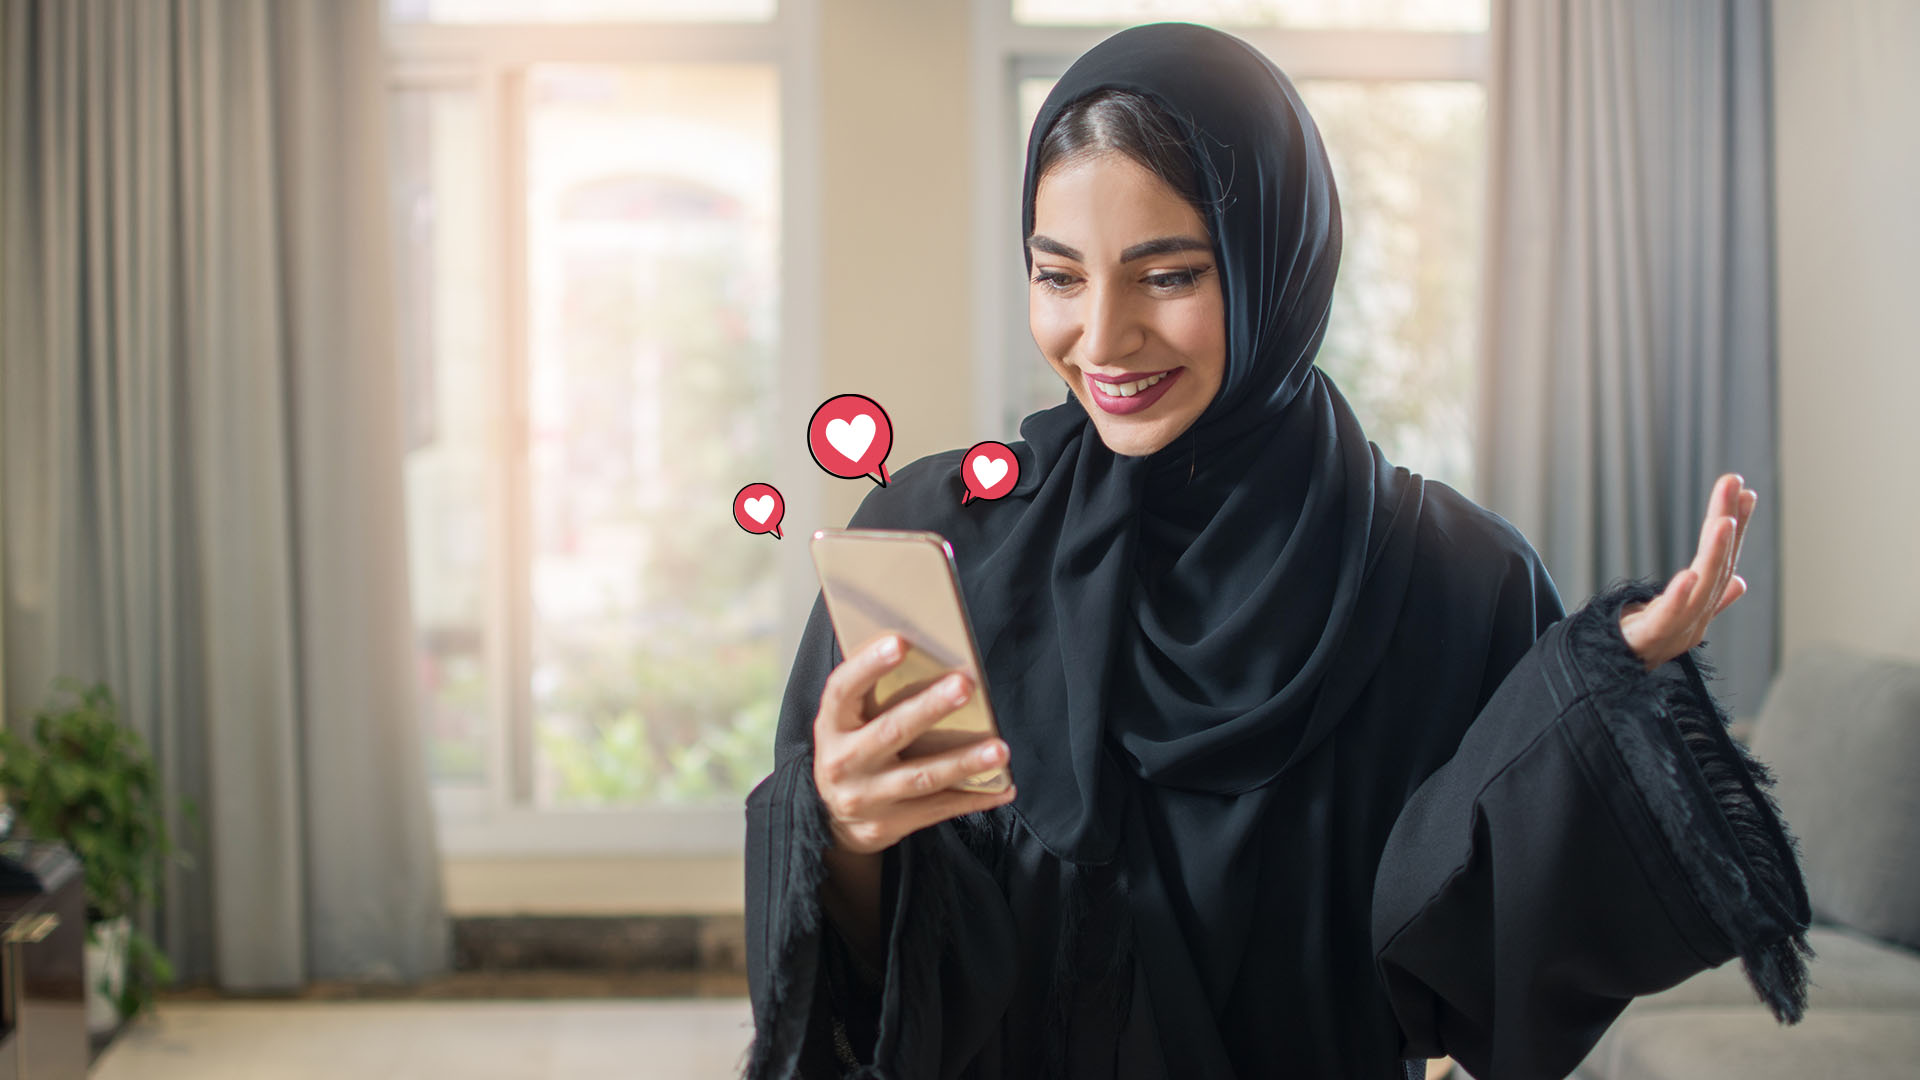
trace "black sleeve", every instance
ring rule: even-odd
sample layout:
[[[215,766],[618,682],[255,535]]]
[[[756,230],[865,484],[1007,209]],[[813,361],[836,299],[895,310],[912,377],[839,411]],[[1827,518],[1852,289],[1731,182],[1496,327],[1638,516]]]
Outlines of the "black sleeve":
[[[776,769],[749,794],[746,806],[746,917],[749,988],[756,1029],[745,1072],[748,1078],[889,1075],[937,1077],[955,1075],[997,1028],[1014,990],[1016,953],[1013,917],[999,880],[953,820],[911,833],[886,854],[883,893],[886,947],[883,972],[862,972],[819,901],[831,835],[827,813],[812,779],[812,726],[824,680],[840,658],[823,603],[816,599],[788,684],[776,739]]]
[[[1726,731],[1727,719],[1703,682],[1699,657],[1689,653],[1648,673],[1621,636],[1617,620],[1624,604],[1657,596],[1659,586],[1639,581],[1612,590],[1547,629],[1509,673],[1468,729],[1457,751],[1407,802],[1389,836],[1376,877],[1371,921],[1377,968],[1412,1057],[1452,1056],[1481,1080],[1557,1079],[1571,1073],[1632,997],[1664,989],[1739,956],[1758,995],[1783,1023],[1798,1022],[1805,1009],[1808,903],[1794,843],[1768,792],[1772,777]]]

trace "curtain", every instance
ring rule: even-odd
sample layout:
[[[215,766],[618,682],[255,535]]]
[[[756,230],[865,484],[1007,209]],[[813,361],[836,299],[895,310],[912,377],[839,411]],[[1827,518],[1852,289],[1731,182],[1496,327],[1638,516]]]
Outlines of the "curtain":
[[[122,704],[125,721],[150,741],[169,795],[194,799],[205,825],[169,820],[195,865],[169,868],[157,906],[140,917],[185,978],[243,991],[288,990],[312,979],[415,980],[446,971],[451,952],[421,739],[412,714],[412,643],[403,502],[401,389],[391,346],[384,61],[378,0],[0,0],[0,386],[4,387],[6,713],[18,724],[59,674],[107,681]]]
[[[1750,592],[1709,628],[1708,643],[1727,705],[1739,716],[1756,713],[1777,662],[1780,602],[1776,441],[1769,9],[1764,0],[1560,0],[1495,0],[1492,13],[1490,227],[1484,379],[1479,411],[1478,492],[1534,542],[1570,605],[1619,577],[1672,576],[1693,558],[1712,480],[1725,471],[1739,472],[1761,495],[1738,565]]]

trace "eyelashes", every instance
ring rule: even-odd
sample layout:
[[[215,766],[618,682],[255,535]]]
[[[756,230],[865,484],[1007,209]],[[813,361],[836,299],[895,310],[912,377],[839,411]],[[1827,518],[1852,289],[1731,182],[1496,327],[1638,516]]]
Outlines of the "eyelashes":
[[[1144,279],[1155,291],[1165,294],[1174,294],[1192,287],[1204,276],[1213,271],[1214,267],[1207,266],[1181,271],[1157,273]],[[1041,271],[1034,274],[1032,282],[1043,285],[1048,292],[1064,293],[1079,279],[1053,271]]]

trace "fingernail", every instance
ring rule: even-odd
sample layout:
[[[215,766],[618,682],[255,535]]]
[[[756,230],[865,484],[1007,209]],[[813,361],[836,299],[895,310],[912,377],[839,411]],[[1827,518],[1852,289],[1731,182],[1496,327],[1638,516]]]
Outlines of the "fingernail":
[[[982,748],[977,754],[977,759],[983,763],[994,763],[1000,761],[1003,755],[1003,746],[997,742]]]
[[[967,692],[964,686],[964,681],[960,675],[954,674],[947,677],[943,681],[942,686],[945,693],[957,704],[965,701],[967,697]]]
[[[880,644],[879,650],[881,658],[889,660],[897,659],[901,652],[901,640],[897,637],[889,637]]]

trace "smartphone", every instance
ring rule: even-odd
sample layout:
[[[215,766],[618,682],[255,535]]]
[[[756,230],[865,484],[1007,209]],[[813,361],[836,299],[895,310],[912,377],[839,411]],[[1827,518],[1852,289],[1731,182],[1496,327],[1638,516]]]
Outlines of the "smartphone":
[[[827,529],[814,532],[810,547],[825,603],[844,657],[883,632],[899,633],[907,646],[902,661],[880,676],[872,693],[878,711],[919,692],[953,670],[960,670],[973,682],[970,697],[902,752],[902,758],[922,757],[999,735],[949,543],[936,532],[853,529]],[[1004,764],[966,778],[957,788],[980,792],[1002,792],[1011,784]]]

